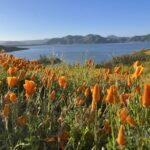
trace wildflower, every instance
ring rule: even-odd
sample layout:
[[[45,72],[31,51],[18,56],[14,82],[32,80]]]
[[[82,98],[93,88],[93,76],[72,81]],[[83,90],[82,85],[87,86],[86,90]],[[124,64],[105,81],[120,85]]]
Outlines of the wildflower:
[[[47,141],[48,143],[56,141],[55,137],[50,137],[46,139],[46,143]]]
[[[58,139],[60,148],[63,150],[65,149],[65,143],[68,141],[69,137],[69,133],[66,131],[63,132],[58,134]]]
[[[128,116],[127,115],[126,122],[133,127],[136,127],[136,123],[133,118],[134,117]]]
[[[34,93],[36,90],[36,85],[34,81],[29,80],[25,80],[24,88],[26,92],[26,97],[31,97]]]
[[[19,117],[18,117],[16,121],[18,125],[22,126],[26,125],[27,121],[27,120],[26,116],[21,116]]]
[[[90,93],[90,91],[87,87],[87,89],[85,89],[84,94],[87,98],[88,97]]]
[[[9,67],[8,72],[8,73],[12,76],[16,74],[17,68],[13,67]]]
[[[17,100],[17,97],[15,93],[11,93],[9,94],[10,98],[10,102],[11,100],[14,104]]]
[[[128,109],[127,108],[123,108],[121,109],[117,109],[117,112],[116,113],[119,118],[120,118],[122,123],[124,123],[126,121]]]
[[[120,145],[125,145],[126,142],[124,132],[123,125],[121,125],[119,131],[117,139],[117,143]]]
[[[144,92],[142,98],[142,105],[145,107],[150,107],[150,84],[145,84],[144,87]]]
[[[57,123],[60,124],[62,123],[63,119],[61,116],[57,118]]]
[[[119,73],[121,69],[121,67],[120,66],[116,66],[114,69],[114,73]]]
[[[108,68],[107,67],[104,71],[105,74],[108,75],[112,73],[110,69]]]
[[[141,90],[139,85],[137,85],[136,88],[136,93],[139,94],[140,94],[140,92]]]
[[[17,78],[13,76],[14,77],[7,77],[8,86],[11,88],[15,86],[17,83]]]
[[[4,99],[6,100],[10,100],[10,92],[9,92],[5,94]]]
[[[93,97],[93,101],[98,102],[100,99],[100,94],[99,85],[97,84],[96,83],[93,90],[92,99]]]
[[[100,99],[100,96],[99,85],[97,84],[96,83],[92,91],[92,101],[91,112],[92,112],[96,109],[97,105],[97,103]]]
[[[78,96],[76,99],[76,103],[75,101],[76,105],[82,105],[83,101],[81,96]]]
[[[5,118],[8,118],[9,114],[9,104],[5,104],[4,106],[3,115]]]
[[[141,65],[140,61],[136,61],[133,65],[134,69],[135,69],[139,66]]]
[[[109,103],[116,104],[117,98],[117,89],[113,84],[107,91],[107,95],[105,101],[106,99],[106,103]]]
[[[130,88],[132,85],[132,81],[130,76],[128,76],[128,83],[127,83]]]
[[[132,96],[131,93],[123,93],[125,94],[121,94],[120,97],[120,104],[123,105],[125,104],[126,100],[130,98]]]
[[[97,107],[97,102],[92,100],[91,112],[95,111],[96,107]]]
[[[55,100],[56,96],[56,92],[53,90],[50,95],[50,98],[53,102]]]
[[[46,86],[46,78],[43,77],[41,81],[43,86]]]
[[[110,121],[106,119],[104,122],[104,127],[103,128],[107,133],[111,133],[111,127],[109,122]]]
[[[136,79],[142,75],[144,70],[144,68],[141,64],[140,66],[137,66],[135,71],[133,75],[133,78],[137,78]]]
[[[62,76],[58,78],[58,80],[59,86],[65,89],[67,84],[66,81],[66,80],[65,76]]]

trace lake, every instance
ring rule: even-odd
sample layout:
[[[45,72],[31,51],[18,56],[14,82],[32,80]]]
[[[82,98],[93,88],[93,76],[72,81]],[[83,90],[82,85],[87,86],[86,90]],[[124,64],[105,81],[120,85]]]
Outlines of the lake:
[[[140,50],[144,48],[145,49],[150,48],[150,42],[139,42],[137,43],[125,43],[97,44],[83,44],[63,45],[50,45],[30,46],[23,46],[21,47],[30,48],[27,50],[12,52],[8,54],[13,54],[17,57],[20,57],[25,58],[30,60],[33,59],[39,59],[40,57],[40,55],[45,55],[51,57],[57,57],[62,59],[67,63],[74,63],[78,62],[82,63],[86,60],[90,58],[93,58],[97,64],[110,59],[114,56],[126,54],[128,54],[134,51]]]

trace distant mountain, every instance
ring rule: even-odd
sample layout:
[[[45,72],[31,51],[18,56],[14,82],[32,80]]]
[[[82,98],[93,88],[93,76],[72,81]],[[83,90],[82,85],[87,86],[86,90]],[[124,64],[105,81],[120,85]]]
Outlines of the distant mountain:
[[[78,35],[73,36],[69,35],[61,38],[55,38],[48,40],[49,41],[45,44],[90,44],[107,43],[117,43],[134,42],[145,42],[150,41],[150,34],[142,36],[125,37],[120,37],[113,35],[112,35],[105,37],[100,36],[100,35],[89,34],[85,36],[76,36]]]
[[[141,36],[125,37],[120,37],[113,35],[112,35],[105,37],[98,35],[93,34],[89,34],[85,36],[79,35],[70,35],[63,37],[59,38],[55,38],[40,40],[36,40],[18,41],[0,41],[0,42],[1,45],[18,46],[37,45],[54,44],[90,44],[107,43],[117,43],[134,42],[150,42],[150,34]]]

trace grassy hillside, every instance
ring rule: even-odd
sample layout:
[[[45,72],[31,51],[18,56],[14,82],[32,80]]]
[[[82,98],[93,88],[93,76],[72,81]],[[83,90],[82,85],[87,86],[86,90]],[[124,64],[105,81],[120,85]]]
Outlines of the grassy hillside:
[[[0,55],[0,118],[0,149],[12,149],[25,150],[29,149],[38,150],[46,149],[51,150],[59,149],[64,150],[85,150],[114,149],[143,149],[147,150],[150,149],[150,97],[150,82],[149,61],[137,61],[130,65],[116,64],[116,66],[110,66],[97,68],[92,60],[89,60],[83,65],[76,64],[70,65],[61,64],[56,66],[50,65],[42,65],[35,61],[27,61],[22,59],[16,58],[12,55],[8,56],[4,51]]]

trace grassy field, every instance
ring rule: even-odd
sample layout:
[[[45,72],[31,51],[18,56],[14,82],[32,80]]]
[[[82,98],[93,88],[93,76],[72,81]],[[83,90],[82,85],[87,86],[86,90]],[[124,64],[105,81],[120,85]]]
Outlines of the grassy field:
[[[22,59],[16,58],[12,55],[8,56],[4,51],[1,52],[0,57],[0,113],[0,150],[30,150],[28,149],[37,150],[90,150],[114,150],[118,149],[127,150],[133,149],[142,150],[150,150],[150,66],[150,61],[148,61],[150,50],[148,50],[141,54],[140,60],[132,61],[136,58],[131,56],[127,64],[120,63],[123,58],[118,62],[113,61],[113,65],[106,64],[101,66],[95,65],[93,60],[89,60],[83,65],[76,64],[72,65],[67,65],[63,64],[57,65],[43,65],[36,61],[27,61]]]

